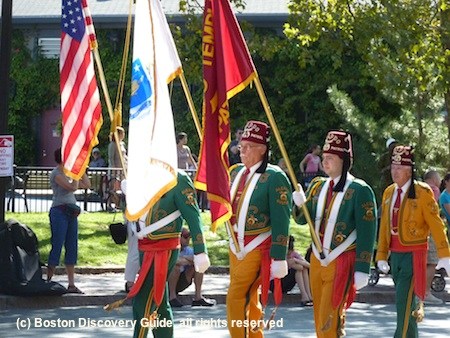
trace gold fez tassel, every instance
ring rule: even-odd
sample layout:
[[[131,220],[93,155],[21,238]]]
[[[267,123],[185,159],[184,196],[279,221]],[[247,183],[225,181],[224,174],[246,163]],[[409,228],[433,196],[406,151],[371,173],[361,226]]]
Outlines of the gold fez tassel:
[[[254,333],[258,332],[259,330],[263,330],[264,328],[263,322],[265,315],[265,311],[266,307],[265,306],[262,310],[262,313],[259,321],[258,319],[258,325],[252,326],[251,330],[253,334]]]
[[[424,310],[424,305],[422,301],[420,300],[417,305],[416,309],[413,311],[412,312],[412,316],[416,318],[416,322],[418,323],[422,322],[425,315]]]
[[[126,297],[124,298],[119,300],[112,303],[108,304],[103,307],[103,309],[107,311],[111,311],[119,308],[127,299]]]
[[[278,308],[278,304],[277,306],[275,306],[271,313],[271,317],[270,315],[269,320],[266,324],[265,329],[267,329],[271,330],[272,328],[273,327],[269,324],[273,322]]]

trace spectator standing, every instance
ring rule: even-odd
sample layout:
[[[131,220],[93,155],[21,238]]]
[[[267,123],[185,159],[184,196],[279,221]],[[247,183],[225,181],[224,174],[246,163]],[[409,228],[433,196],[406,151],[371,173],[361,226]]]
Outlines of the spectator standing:
[[[321,150],[320,145],[312,145],[308,153],[302,160],[299,165],[301,173],[303,174],[304,179],[303,181],[306,188],[307,188],[312,179],[320,173],[318,172],[323,172],[323,169],[320,156]]]
[[[110,137],[110,142],[108,146],[108,166],[112,168],[122,168],[121,154],[124,162],[123,164],[126,169],[127,165],[127,153],[125,144],[124,140],[125,136],[125,131],[123,127],[118,126],[116,128],[118,136],[119,142],[119,146],[115,141],[114,135],[112,133]],[[125,177],[121,174],[119,182]]]
[[[115,141],[114,134],[110,134],[110,142],[108,146],[108,166],[111,168],[116,168],[115,170],[111,170],[110,175],[109,181],[107,185],[107,194],[108,201],[107,210],[115,212],[119,209],[121,204],[120,185],[121,181],[125,178],[125,176],[122,170],[127,168],[127,153],[124,140],[125,136],[125,129],[120,126],[116,127],[119,141],[119,145]],[[123,166],[122,168],[121,156],[123,160]]]
[[[241,163],[240,153],[239,146],[243,132],[243,128],[238,128],[235,132],[235,136],[234,140],[232,140],[229,146],[229,165],[231,166],[238,163]]]
[[[450,250],[443,223],[439,215],[439,209],[429,185],[414,180],[414,164],[413,148],[409,146],[398,145],[393,149],[391,164],[391,172],[393,183],[384,191],[382,201],[382,210],[376,259],[378,268],[384,273],[391,271],[395,286],[396,296],[397,324],[394,337],[418,337],[418,331],[417,322],[422,321],[424,314],[423,301],[425,297],[427,281],[426,275],[427,240],[430,233],[435,241],[439,259],[436,268],[444,268],[450,275]],[[390,267],[387,261],[390,256]]]
[[[233,214],[231,218],[231,224],[240,250],[236,250],[235,243],[230,240],[230,283],[226,299],[228,328],[231,338],[263,337],[262,327],[252,327],[235,324],[239,322],[260,320],[263,313],[258,291],[260,285],[263,298],[267,299],[270,283],[270,274],[274,278],[281,279],[287,274],[288,270],[286,258],[291,207],[291,186],[285,174],[278,166],[269,164],[269,127],[266,123],[258,121],[249,121],[245,126],[240,145],[240,151],[242,163],[233,167],[230,173],[232,183],[230,196],[231,196]],[[281,290],[276,287],[275,291],[281,294]]]
[[[197,164],[195,160],[192,155],[190,148],[187,145],[188,137],[186,133],[182,132],[181,132],[177,134],[177,146],[178,164],[178,168],[183,170],[190,169],[197,169]]]
[[[450,229],[450,173],[447,173],[442,181],[442,192],[440,195],[439,200],[439,204],[443,213],[445,216],[447,223],[447,228]]]
[[[89,164],[89,167],[92,168],[100,168],[105,167],[107,166],[106,162],[103,158],[99,149],[100,148],[95,147],[92,151],[92,158]]]
[[[195,296],[192,302],[192,306],[205,306],[210,307],[216,304],[215,300],[208,299],[202,296],[202,286],[204,273],[195,272],[194,261],[194,252],[193,247],[189,246],[190,236],[189,230],[183,227],[181,233],[180,241],[181,245],[179,256],[175,266],[168,278],[169,292],[169,299],[172,307],[182,307],[183,305],[177,297],[178,293],[181,292],[187,288],[194,282],[195,288]]]
[[[424,304],[442,304],[445,302],[437,297],[435,297],[431,292],[431,285],[436,272],[436,267],[438,260],[437,252],[435,243],[432,237],[428,235],[427,265],[427,277],[426,292],[424,300]],[[437,203],[439,201],[440,193],[439,187],[441,182],[440,174],[435,170],[428,170],[424,175],[424,182],[429,185],[433,192],[434,198]]]
[[[132,222],[127,220],[124,213],[123,217],[127,228],[127,242],[128,248],[124,274],[125,284],[125,292],[129,292],[133,286],[139,271],[140,267],[139,257],[138,242],[138,238],[136,234],[136,225]],[[124,201],[127,189],[126,180],[122,180],[121,185],[121,190],[124,195]],[[127,208],[124,206],[124,210]]]
[[[95,191],[102,199],[106,192],[107,177],[99,172],[93,172],[91,179],[92,186]],[[107,167],[107,163],[103,158],[99,149],[99,148],[95,147],[92,151],[92,156],[91,160],[89,164],[89,168],[100,168]]]
[[[299,224],[305,224],[306,220],[301,205],[305,205],[315,223],[315,230],[318,239],[322,244],[324,258],[321,258],[316,243],[312,243],[313,253],[310,259],[310,275],[312,296],[314,301],[314,318],[317,337],[339,337],[345,335],[345,311],[352,304],[356,291],[367,285],[375,239],[376,225],[376,205],[374,193],[370,186],[362,180],[356,178],[349,173],[353,162],[353,148],[351,135],[344,131],[333,131],[328,132],[323,149],[323,163],[324,171],[329,177],[317,177],[311,183],[305,196],[299,184],[299,190],[293,193],[295,221]]]
[[[62,248],[64,244],[65,250],[65,256],[64,261],[68,278],[68,282],[67,293],[84,293],[75,286],[74,275],[74,268],[77,262],[78,248],[78,216],[80,212],[80,208],[76,205],[77,201],[75,197],[74,192],[79,189],[90,189],[90,181],[85,172],[80,181],[70,179],[64,173],[64,165],[62,161],[61,147],[54,152],[55,161],[57,165],[50,174],[50,184],[53,192],[52,203],[49,214],[51,231],[51,249],[49,254],[47,272],[47,280],[50,281],[54,274],[56,266],[59,265]]]

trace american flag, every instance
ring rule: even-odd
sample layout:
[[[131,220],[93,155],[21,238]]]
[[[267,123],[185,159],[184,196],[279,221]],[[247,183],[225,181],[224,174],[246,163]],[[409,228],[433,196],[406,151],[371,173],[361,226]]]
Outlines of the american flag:
[[[86,0],[63,0],[62,5],[60,67],[60,79],[62,122],[63,127],[62,138],[62,157],[66,174],[75,179],[79,179],[84,173],[88,164],[91,151],[98,142],[97,136],[103,121],[99,93],[94,68],[91,49],[96,48],[96,39],[91,17]]]

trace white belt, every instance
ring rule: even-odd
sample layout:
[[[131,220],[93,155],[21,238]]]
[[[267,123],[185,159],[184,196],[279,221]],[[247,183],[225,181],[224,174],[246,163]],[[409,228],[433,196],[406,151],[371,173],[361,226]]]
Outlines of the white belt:
[[[174,221],[179,217],[181,216],[181,213],[178,209],[170,214],[154,223],[150,224],[151,225],[146,226],[138,232],[136,228],[136,224],[134,222],[132,225],[132,229],[136,234],[138,238],[138,239],[142,239],[149,234],[158,230]]]
[[[238,259],[238,260],[242,260],[245,258],[246,254],[250,253],[252,251],[265,241],[265,240],[271,236],[271,230],[268,231],[260,234],[252,240],[246,245],[242,247],[242,246],[238,244],[240,248],[240,252],[236,252],[236,248],[234,244],[231,239],[232,238],[230,233],[229,233],[230,239],[229,243],[230,247],[230,249],[235,255]],[[229,230],[227,226],[227,231],[229,232]]]
[[[351,246],[356,239],[357,235],[356,230],[353,230],[349,236],[348,236],[344,242],[343,242],[328,254],[326,256],[324,259],[321,259],[319,254],[315,245],[312,246],[314,254],[320,261],[322,266],[326,266],[335,259],[341,254],[349,247]]]

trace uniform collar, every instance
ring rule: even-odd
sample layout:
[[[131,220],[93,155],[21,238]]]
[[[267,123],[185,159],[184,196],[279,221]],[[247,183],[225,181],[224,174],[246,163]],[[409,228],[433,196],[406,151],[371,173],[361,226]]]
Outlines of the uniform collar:
[[[248,168],[249,169],[249,176],[247,177],[251,177],[261,165],[264,162],[262,161],[261,161],[257,163],[252,166],[253,167]],[[247,169],[247,167],[244,166],[245,169],[243,170]]]
[[[401,187],[400,187],[396,184],[396,190],[398,190],[398,188],[400,188],[402,189],[402,194],[405,194],[408,190],[411,185],[411,180],[409,180]]]

